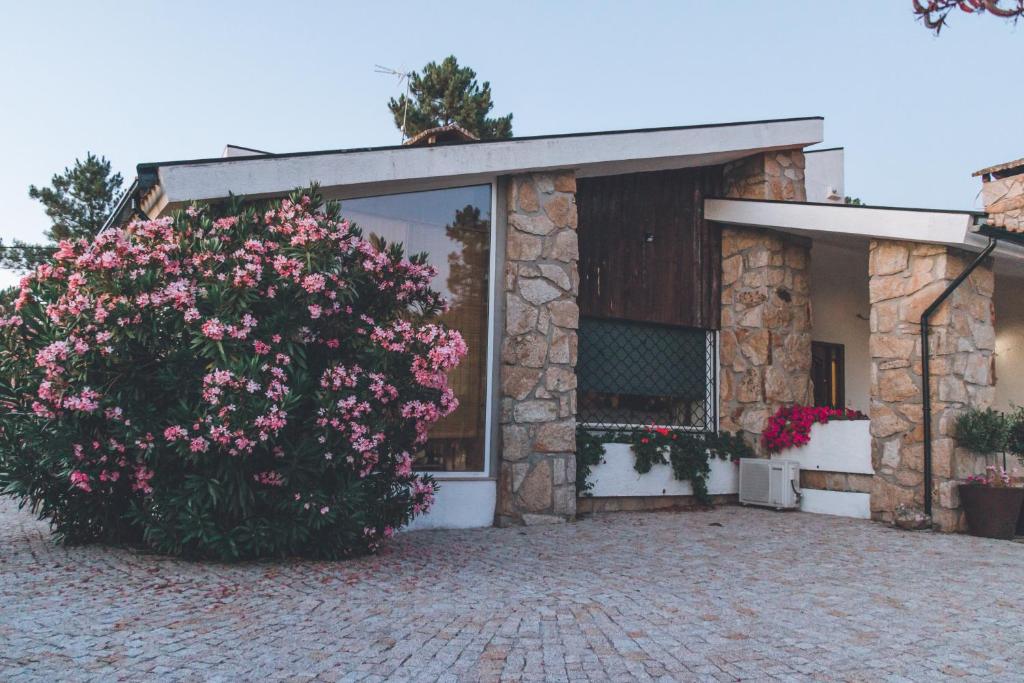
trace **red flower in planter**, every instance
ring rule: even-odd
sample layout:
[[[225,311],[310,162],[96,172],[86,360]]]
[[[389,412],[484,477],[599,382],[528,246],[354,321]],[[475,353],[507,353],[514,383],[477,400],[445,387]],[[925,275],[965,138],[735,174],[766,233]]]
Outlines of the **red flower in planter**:
[[[791,447],[799,447],[809,443],[811,427],[815,423],[825,424],[832,419],[866,419],[865,415],[859,411],[847,408],[841,410],[827,407],[794,405],[781,407],[769,421],[762,433],[762,444],[769,453],[776,453]]]

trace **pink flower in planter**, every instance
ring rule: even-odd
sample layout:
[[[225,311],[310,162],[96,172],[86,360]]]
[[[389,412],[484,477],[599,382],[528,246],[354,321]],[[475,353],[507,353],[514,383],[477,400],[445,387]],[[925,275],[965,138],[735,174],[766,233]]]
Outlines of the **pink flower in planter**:
[[[867,418],[861,412],[847,408],[842,410],[826,407],[793,405],[795,406],[782,406],[768,422],[762,434],[762,443],[769,453],[775,453],[791,447],[799,447],[809,443],[812,424],[817,423],[823,424],[834,418],[847,419],[862,419]]]

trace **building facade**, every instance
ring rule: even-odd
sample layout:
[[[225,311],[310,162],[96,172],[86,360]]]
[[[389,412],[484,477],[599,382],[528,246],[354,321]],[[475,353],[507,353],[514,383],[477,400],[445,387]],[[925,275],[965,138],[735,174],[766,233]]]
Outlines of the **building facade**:
[[[933,439],[925,449],[920,316],[989,239],[979,233],[982,217],[973,212],[843,206],[842,149],[810,149],[824,138],[820,117],[719,125],[282,155],[258,153],[215,159],[144,164],[124,207],[154,217],[196,200],[217,200],[230,194],[272,196],[314,182],[365,230],[429,253],[439,272],[434,284],[453,304],[445,319],[466,337],[471,353],[451,378],[462,407],[435,427],[419,465],[435,473],[441,485],[435,510],[415,523],[420,528],[557,523],[572,520],[579,510],[649,509],[690,502],[685,483],[604,482],[591,497],[577,498],[575,461],[577,430],[621,430],[644,425],[740,433],[755,447],[767,420],[782,406],[828,402],[860,409],[871,417],[862,455],[868,466],[851,471],[807,471],[801,484],[832,504],[883,521],[927,508],[925,490],[931,490],[931,522],[945,531],[963,527],[955,482],[986,464],[955,445],[952,422],[964,407],[1002,405],[1024,395],[1024,384],[1006,363],[1017,357],[1015,342],[1000,339],[996,316],[1008,332],[1024,326],[1024,308],[996,293],[1024,276],[1021,248],[1002,244],[933,317],[929,350]],[[737,493],[735,472],[714,470],[709,491],[724,500]]]

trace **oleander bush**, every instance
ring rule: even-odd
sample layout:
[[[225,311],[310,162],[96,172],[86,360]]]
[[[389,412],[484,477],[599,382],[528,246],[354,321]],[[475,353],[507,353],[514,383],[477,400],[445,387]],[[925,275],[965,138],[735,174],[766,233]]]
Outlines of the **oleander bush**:
[[[166,554],[227,560],[292,555],[336,558],[369,552],[430,505],[437,485],[411,467],[430,426],[457,406],[446,376],[467,351],[460,334],[432,321],[446,304],[429,284],[434,273],[423,254],[405,257],[401,247],[366,238],[312,188],[282,200],[193,206],[170,217],[108,229],[89,242],[62,242],[53,260],[25,278],[14,306],[0,303],[0,489],[49,520],[60,541],[140,544]]]

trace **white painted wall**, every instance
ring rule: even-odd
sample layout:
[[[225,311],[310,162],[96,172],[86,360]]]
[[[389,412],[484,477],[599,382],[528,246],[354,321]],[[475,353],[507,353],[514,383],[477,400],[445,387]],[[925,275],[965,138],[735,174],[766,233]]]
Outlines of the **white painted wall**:
[[[865,493],[830,491],[803,488],[801,492],[801,511],[806,512],[864,519],[870,519],[870,494]]]
[[[844,151],[841,147],[817,151],[811,151],[805,152],[805,184],[807,201],[814,202],[843,203],[844,197]]]
[[[690,482],[682,482],[675,479],[670,465],[655,465],[649,473],[638,474],[634,468],[635,459],[629,444],[605,444],[605,455],[601,463],[592,468],[590,479],[594,486],[590,493],[595,497],[658,496],[692,495],[693,491]],[[711,472],[707,482],[710,495],[738,493],[738,467],[733,462],[715,458],[710,461]]]
[[[801,447],[787,449],[771,457],[773,459],[791,460],[799,463],[801,470],[865,474],[874,474],[871,459],[870,420],[838,420],[822,424],[812,424],[809,443]]]
[[[413,520],[406,530],[434,529],[450,529],[488,527],[493,525],[496,500],[496,482],[491,479],[465,480],[439,479],[439,488],[433,505],[428,513]]]
[[[868,409],[870,388],[869,316],[870,308],[868,286],[868,245],[866,241],[851,241],[841,244],[816,239],[813,243],[811,254],[811,269],[812,339],[818,341],[845,344],[846,405],[866,413]]]
[[[1015,405],[1024,407],[1024,295],[1024,279],[997,273],[994,295],[996,340],[995,345],[995,374],[996,378],[994,407],[999,410],[1008,411]]]

